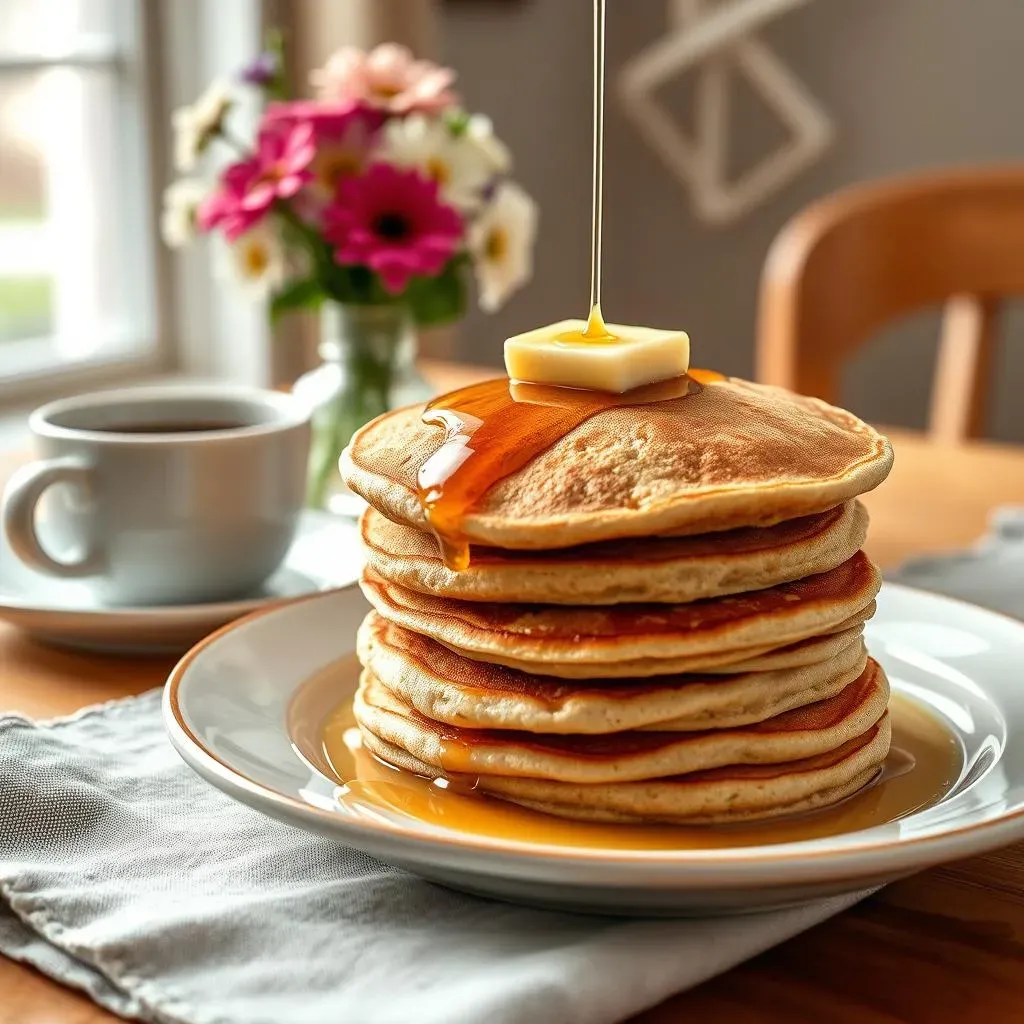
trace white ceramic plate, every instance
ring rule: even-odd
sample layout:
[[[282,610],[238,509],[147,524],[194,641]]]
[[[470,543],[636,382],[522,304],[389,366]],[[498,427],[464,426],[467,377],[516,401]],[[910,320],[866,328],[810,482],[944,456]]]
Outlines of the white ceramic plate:
[[[960,782],[938,804],[889,824],[823,839],[722,850],[596,850],[475,836],[387,810],[361,813],[334,798],[338,785],[297,752],[285,722],[290,703],[302,685],[321,668],[352,652],[355,629],[367,606],[355,587],[295,603],[234,623],[193,650],[175,669],[165,695],[165,719],[173,745],[196,771],[228,794],[270,815],[357,848],[449,886],[511,900],[594,911],[638,913],[709,913],[772,907],[876,885],[944,861],[971,855],[1024,838],[1024,624],[959,602],[896,585],[884,586],[868,635],[872,652],[883,664],[895,689],[928,705],[961,740],[965,756]]]
[[[33,571],[20,562],[0,534],[0,620],[6,620],[44,642],[61,646],[124,654],[155,653],[181,653],[220,626],[260,608],[335,587],[351,584],[359,575],[363,561],[356,525],[323,512],[307,511],[302,514],[296,538],[280,569],[251,597],[233,601],[189,605],[149,607],[114,607],[100,604],[85,581],[54,579]]]

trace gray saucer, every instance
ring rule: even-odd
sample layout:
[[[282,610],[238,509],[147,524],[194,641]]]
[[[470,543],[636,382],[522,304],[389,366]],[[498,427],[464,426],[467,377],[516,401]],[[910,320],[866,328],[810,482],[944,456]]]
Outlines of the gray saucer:
[[[59,646],[121,654],[156,654],[181,653],[215,629],[254,610],[302,596],[351,584],[359,576],[363,560],[357,527],[351,522],[325,512],[304,511],[296,537],[283,564],[258,592],[240,600],[183,606],[113,607],[101,604],[84,581],[56,580],[32,571],[19,561],[4,541],[0,538],[0,619],[23,629],[38,640]]]

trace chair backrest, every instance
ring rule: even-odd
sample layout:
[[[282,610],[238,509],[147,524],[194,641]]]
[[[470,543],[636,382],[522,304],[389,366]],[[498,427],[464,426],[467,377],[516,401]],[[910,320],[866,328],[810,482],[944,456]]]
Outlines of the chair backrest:
[[[808,207],[782,230],[769,251],[761,283],[757,361],[757,379],[836,402],[842,363],[879,328],[900,316],[931,307],[946,307],[931,406],[930,433],[947,441],[976,436],[982,431],[1001,298],[1024,294],[1024,165],[926,173],[847,189]]]

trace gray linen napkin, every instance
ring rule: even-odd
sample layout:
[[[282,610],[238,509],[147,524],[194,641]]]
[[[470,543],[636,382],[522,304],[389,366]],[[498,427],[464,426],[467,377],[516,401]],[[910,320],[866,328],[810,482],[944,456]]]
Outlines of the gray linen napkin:
[[[273,821],[227,798],[194,775],[174,753],[163,733],[157,691],[39,725],[17,717],[0,718],[0,952],[29,963],[120,1014],[148,1021],[199,1024],[593,1024],[618,1021],[704,980],[849,906],[860,897],[853,895],[777,912],[712,920],[634,921],[542,911],[474,898],[434,886],[346,847]]]

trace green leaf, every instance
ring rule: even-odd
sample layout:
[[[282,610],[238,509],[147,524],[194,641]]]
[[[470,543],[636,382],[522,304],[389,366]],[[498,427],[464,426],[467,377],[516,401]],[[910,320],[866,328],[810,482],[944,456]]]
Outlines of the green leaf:
[[[446,117],[446,123],[450,133],[454,137],[458,137],[464,134],[468,127],[470,119],[469,113],[460,109],[449,113]]]
[[[460,318],[465,312],[467,297],[465,274],[466,257],[459,255],[450,260],[440,275],[431,278],[419,277],[410,283],[405,296],[417,325],[424,327],[445,324]]]
[[[324,293],[320,283],[316,278],[302,278],[290,282],[273,295],[270,305],[270,319],[272,324],[277,324],[285,313],[299,309],[313,309],[318,308],[324,297]]]

